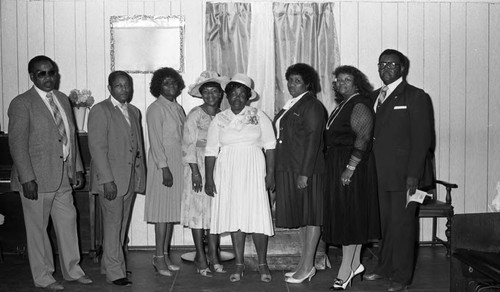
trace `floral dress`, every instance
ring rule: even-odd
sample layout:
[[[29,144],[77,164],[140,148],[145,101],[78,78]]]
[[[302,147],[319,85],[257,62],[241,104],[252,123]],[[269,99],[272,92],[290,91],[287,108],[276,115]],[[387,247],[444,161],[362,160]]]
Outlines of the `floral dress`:
[[[197,229],[210,229],[210,223],[211,205],[212,197],[205,194],[204,189],[200,192],[195,192],[192,187],[192,172],[189,163],[197,164],[202,178],[203,186],[205,182],[205,149],[207,141],[207,134],[209,126],[213,118],[200,107],[195,107],[190,112],[184,125],[183,136],[182,151],[184,167],[184,187],[181,206],[181,224],[187,227]]]
[[[216,193],[212,202],[212,214],[210,232],[216,234],[241,230],[246,233],[261,233],[270,236],[274,235],[274,231],[268,194],[265,184],[266,166],[263,149],[275,149],[276,141],[271,121],[263,112],[255,108],[247,106],[236,116],[229,108],[216,116],[209,127],[207,139],[206,156],[212,156],[217,157],[214,172],[214,178]]]

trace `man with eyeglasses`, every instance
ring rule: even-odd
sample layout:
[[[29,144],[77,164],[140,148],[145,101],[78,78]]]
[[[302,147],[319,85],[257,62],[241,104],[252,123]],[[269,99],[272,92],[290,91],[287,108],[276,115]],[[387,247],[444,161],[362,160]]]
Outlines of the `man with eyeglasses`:
[[[81,284],[91,284],[92,280],[86,276],[79,264],[80,258],[75,207],[73,203],[73,188],[83,187],[84,183],[83,167],[77,143],[73,114],[68,98],[65,94],[55,89],[59,78],[57,64],[47,56],[36,56],[28,63],[28,72],[34,87],[12,99],[8,109],[9,123],[8,130],[10,151],[13,161],[11,187],[13,191],[20,191],[26,231],[29,263],[35,286],[55,290],[64,290],[63,286],[53,278],[54,267],[52,249],[47,231],[49,216],[51,217],[56,235],[62,274],[66,281],[75,281]]]
[[[407,83],[406,78],[409,66],[409,59],[398,50],[388,49],[380,54],[378,66],[379,75],[384,85],[372,94],[373,106],[376,113],[373,142],[373,150],[376,164],[382,233],[382,238],[379,244],[379,261],[374,273],[365,275],[365,280],[377,280],[383,278],[391,279],[391,285],[387,291],[398,291],[405,290],[412,280],[414,266],[415,244],[417,233],[418,221],[416,214],[418,205],[414,202],[407,205],[407,196],[415,193],[417,188],[433,185],[433,171],[429,168],[428,159],[433,156],[434,140],[434,127],[432,103],[429,95],[422,90]]]

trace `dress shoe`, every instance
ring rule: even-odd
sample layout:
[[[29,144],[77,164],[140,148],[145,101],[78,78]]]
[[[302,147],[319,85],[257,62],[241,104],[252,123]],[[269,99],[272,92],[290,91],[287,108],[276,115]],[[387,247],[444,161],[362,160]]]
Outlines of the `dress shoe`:
[[[171,276],[173,275],[171,271],[169,270],[164,261],[164,256],[153,256],[152,264],[157,273],[164,276]]]
[[[375,273],[371,273],[371,274],[364,275],[363,278],[368,281],[373,281],[378,280],[383,278],[383,276]]]
[[[303,277],[304,278],[294,278],[293,276],[285,279],[286,282],[288,283],[297,284],[301,283],[305,280],[308,279],[309,281],[309,283],[314,275],[315,277],[316,271],[315,267],[313,267],[310,272]]]
[[[77,284],[78,283],[86,285],[91,284],[94,282],[86,275],[83,276],[76,280]]]
[[[165,261],[166,265],[167,263],[167,268],[171,271],[179,271],[180,269],[181,268],[177,265],[173,264],[169,256],[169,253],[165,252],[164,251]]]
[[[121,278],[113,281],[111,282],[115,285],[122,286],[131,286],[132,284],[132,280],[131,282],[128,278],[124,277],[126,278]]]
[[[54,291],[57,291],[64,290],[64,286],[57,282],[54,282],[47,286],[43,287],[43,289]]]
[[[293,277],[293,276],[296,272],[297,271],[293,271],[285,273],[285,277]]]
[[[391,292],[394,291],[405,291],[407,289],[407,285],[395,282],[392,282],[390,286],[387,291]]]
[[[264,282],[268,283],[269,282],[272,280],[272,277],[267,264],[259,264],[258,267],[259,272],[261,281]]]
[[[231,274],[229,278],[230,282],[237,282],[241,280],[243,276],[245,268],[244,264],[240,264],[236,263],[236,270],[235,272]]]
[[[348,279],[344,280],[338,279],[340,278],[335,279],[334,283],[330,288],[330,290],[335,291],[345,290],[348,285],[351,285],[352,287],[352,280],[354,276],[354,272],[351,271],[350,275],[349,275]]]

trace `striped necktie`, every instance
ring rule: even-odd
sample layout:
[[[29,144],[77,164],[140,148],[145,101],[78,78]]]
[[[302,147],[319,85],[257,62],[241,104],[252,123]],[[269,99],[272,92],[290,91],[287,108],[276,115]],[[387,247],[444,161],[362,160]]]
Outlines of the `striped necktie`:
[[[126,103],[122,103],[121,105],[120,103],[121,110],[126,120],[130,127],[131,123],[130,125],[130,120],[128,110],[128,104]]]
[[[53,93],[49,92],[46,96],[53,113],[55,123],[58,129],[59,134],[61,135],[63,144],[67,145],[68,140],[66,131],[64,123],[60,112],[59,109],[55,103],[53,97]]]
[[[377,108],[379,108],[382,104],[385,101],[387,92],[389,88],[388,86],[384,85],[381,89],[379,94],[377,104]]]

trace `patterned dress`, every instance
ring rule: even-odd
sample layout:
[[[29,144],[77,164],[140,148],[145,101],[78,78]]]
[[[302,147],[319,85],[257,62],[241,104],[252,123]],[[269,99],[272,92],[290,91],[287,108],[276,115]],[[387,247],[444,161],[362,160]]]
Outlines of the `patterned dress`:
[[[217,157],[214,173],[214,179],[216,191],[212,204],[211,233],[216,234],[227,232],[234,232],[240,230],[246,233],[260,233],[272,236],[274,232],[269,199],[265,184],[266,167],[263,149],[275,149],[276,141],[271,121],[263,112],[255,108],[247,106],[236,116],[229,108],[215,116],[209,128],[207,139],[206,156],[212,156]]]
[[[207,141],[207,134],[209,126],[213,118],[200,107],[194,107],[188,115],[184,126],[182,151],[184,166],[184,187],[181,206],[181,224],[189,228],[202,229],[210,229],[210,220],[212,197],[208,196],[204,191],[196,192],[192,189],[192,172],[189,163],[197,164],[201,175],[203,184],[205,183],[205,149]]]
[[[145,221],[154,223],[163,222],[175,223],[180,221],[180,213],[181,199],[184,182],[184,166],[182,162],[182,131],[184,122],[186,118],[183,108],[175,101],[170,101],[161,96],[148,107],[146,115],[150,147],[148,157],[148,168],[146,189],[145,210]],[[162,168],[169,167],[173,177],[173,187],[167,187],[162,184],[163,179]]]

